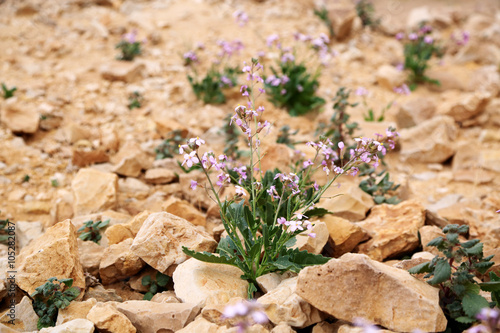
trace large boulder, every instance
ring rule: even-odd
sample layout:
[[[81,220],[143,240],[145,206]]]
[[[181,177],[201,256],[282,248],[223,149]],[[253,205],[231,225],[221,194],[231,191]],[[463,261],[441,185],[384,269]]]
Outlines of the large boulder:
[[[333,259],[321,266],[311,266],[304,269],[299,274],[296,293],[313,306],[339,319],[351,322],[360,317],[392,330],[400,332],[411,332],[418,329],[427,332],[440,332],[446,330],[447,320],[439,304],[439,290],[413,277],[407,272],[370,259],[367,255],[347,253],[338,259]]]
[[[187,255],[183,253],[182,248],[184,246],[195,251],[205,251],[212,252],[215,248],[217,244],[213,238],[207,233],[196,229],[194,225],[184,219],[166,212],[153,213],[149,215],[142,225],[133,242],[131,248],[132,252],[134,253],[155,269],[163,273],[173,264],[180,264],[188,259]]]
[[[31,295],[36,288],[44,284],[49,278],[54,277],[58,279],[73,278],[73,286],[79,287],[81,290],[85,290],[85,283],[82,266],[80,262],[77,241],[77,231],[69,219],[56,224],[48,229],[43,236],[33,241],[20,252],[17,262],[19,262],[18,271],[16,278],[17,286]]]

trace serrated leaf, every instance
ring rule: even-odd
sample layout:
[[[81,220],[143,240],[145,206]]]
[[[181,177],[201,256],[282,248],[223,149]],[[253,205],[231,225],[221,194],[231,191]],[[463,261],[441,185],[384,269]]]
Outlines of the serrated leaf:
[[[455,233],[450,233],[446,234],[446,236],[447,240],[453,243],[457,243],[458,242],[459,234]]]
[[[156,276],[156,280],[158,285],[162,287],[165,287],[168,283],[170,279],[171,278],[167,275],[163,274],[160,272],[158,272]]]
[[[483,297],[477,294],[471,294],[467,293],[462,300],[462,306],[464,311],[466,315],[472,318],[473,318],[479,313],[482,308],[489,307],[489,302]]]
[[[63,279],[59,280],[59,282],[64,284],[65,285],[69,288],[73,285],[73,279],[71,278],[66,278],[68,279]]]
[[[409,269],[408,272],[412,274],[416,274],[432,272],[433,270],[433,268],[431,266],[431,262],[429,261],[430,262],[425,262],[415,266]]]
[[[430,241],[427,245],[428,246],[432,246],[437,247],[443,243],[444,239],[442,236],[438,236],[440,237],[437,237]]]
[[[447,280],[451,277],[451,268],[449,262],[446,260],[438,260],[436,264],[434,270],[434,277],[430,280],[428,282],[429,284],[434,285],[441,283]]]
[[[464,248],[470,248],[474,246],[475,245],[481,241],[478,239],[472,239],[474,240],[470,240],[463,243],[460,245]]]
[[[473,323],[477,321],[476,319],[464,316],[460,316],[460,317],[455,318],[456,321],[460,323],[469,324]]]
[[[470,255],[481,255],[483,252],[483,244],[481,243],[477,243],[477,244],[471,247],[472,248],[465,249],[465,252]]]
[[[481,290],[491,292],[500,291],[500,281],[491,281],[487,282],[479,283],[479,288],[480,286]]]
[[[158,285],[156,283],[152,283],[150,286],[150,287],[149,291],[154,294],[156,294],[158,291]]]

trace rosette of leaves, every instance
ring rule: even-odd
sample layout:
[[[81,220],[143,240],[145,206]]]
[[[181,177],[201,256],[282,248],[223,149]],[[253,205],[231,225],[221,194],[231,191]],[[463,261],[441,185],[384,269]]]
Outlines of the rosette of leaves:
[[[154,281],[149,274],[143,277],[141,281],[142,285],[148,287],[149,285],[149,289],[148,292],[144,295],[143,299],[146,300],[150,301],[153,297],[156,294],[162,292],[166,290],[166,287],[170,279],[170,277],[160,272],[157,272]]]
[[[121,54],[117,57],[118,60],[129,61],[133,61],[135,57],[141,54],[141,42],[137,41],[135,41],[131,42],[126,40],[122,40],[117,44],[116,44],[115,48],[120,50]]]
[[[9,89],[3,82],[1,85],[2,88],[3,98],[6,99],[10,98],[14,96],[14,92],[18,89],[15,87],[13,87]]]
[[[73,281],[71,278],[58,280],[57,278],[51,276],[45,284],[36,288],[34,293],[30,295],[33,301],[33,308],[35,312],[39,317],[37,327],[39,330],[46,327],[51,327],[55,325],[59,309],[63,309],[70,305],[70,302],[77,298],[80,293],[80,288],[76,287],[72,287]]]
[[[236,67],[231,67],[227,66],[221,72],[214,67],[211,68],[203,78],[199,79],[196,74],[194,76],[190,75],[187,75],[188,80],[192,88],[194,93],[198,99],[203,101],[206,104],[223,104],[226,100],[223,89],[231,88],[237,84],[237,77],[238,71]]]
[[[104,228],[105,227],[109,224],[110,220],[109,219],[103,222],[101,220],[94,222],[91,220],[84,222],[83,226],[82,227],[78,229],[78,233],[80,233],[79,238],[83,240],[84,241],[92,241],[98,244],[102,237],[100,229]]]
[[[287,61],[280,62],[278,68],[271,67],[272,74],[277,77],[287,77],[287,80],[281,80],[281,83],[277,85],[272,84],[266,81],[265,86],[269,100],[276,106],[286,108],[291,116],[298,116],[303,115],[311,111],[316,109],[325,104],[325,100],[315,94],[319,86],[318,78],[320,73],[317,71],[313,74],[309,73],[304,63],[297,63],[295,59]]]
[[[178,146],[183,143],[185,139],[182,135],[182,130],[175,130],[168,133],[168,138],[155,148],[155,152],[156,154],[155,159],[158,160],[168,158],[173,158],[175,154],[178,154]]]
[[[251,195],[247,204],[244,199],[239,202],[232,200],[221,203],[220,209],[221,216],[225,221],[230,219],[231,223],[223,223],[228,236],[220,240],[215,254],[206,252],[196,252],[183,247],[184,253],[201,261],[213,263],[228,264],[239,268],[244,273],[241,277],[249,282],[248,293],[250,299],[257,290],[257,278],[267,273],[292,271],[297,273],[306,266],[324,264],[330,259],[291,247],[296,243],[296,237],[301,231],[288,232],[280,224],[274,223],[276,216],[285,216],[289,219],[298,208],[320,199],[315,197],[313,189],[308,182],[301,182],[301,193],[305,192],[304,196],[293,196],[283,184],[276,177],[280,170],[276,169],[272,171],[267,171],[262,179],[261,186],[257,189],[253,198],[250,180],[243,181],[241,186]],[[316,208],[307,211],[307,217],[321,216],[329,212],[325,209]],[[278,200],[269,195],[266,190],[272,186],[276,187],[276,192],[282,199]],[[227,170],[234,182],[239,176],[233,171]]]
[[[408,270],[412,274],[428,273],[423,278],[429,278],[428,283],[439,288],[440,304],[446,316],[450,318],[449,327],[453,331],[461,331],[477,321],[476,316],[482,308],[497,306],[500,294],[500,278],[494,274],[490,274],[491,281],[480,283],[475,278],[480,277],[495,263],[491,261],[494,255],[483,257],[483,244],[477,239],[461,242],[458,237],[467,235],[469,229],[467,225],[450,224],[443,228],[446,237],[438,237],[429,242],[428,246],[436,247],[442,254],[438,255],[430,261],[416,266]],[[480,290],[493,293],[491,303],[480,294]]]
[[[387,204],[398,204],[400,201],[397,195],[390,196],[390,194],[397,190],[401,184],[396,184],[390,180],[390,175],[386,170],[376,173],[374,168],[370,168],[360,173],[360,177],[365,176],[369,176],[360,182],[359,187],[366,193],[372,196],[375,203],[380,204],[386,203]]]

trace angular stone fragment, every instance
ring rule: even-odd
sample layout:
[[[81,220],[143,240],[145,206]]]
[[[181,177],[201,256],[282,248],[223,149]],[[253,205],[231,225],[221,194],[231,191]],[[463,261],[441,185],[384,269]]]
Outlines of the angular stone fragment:
[[[349,252],[355,248],[360,242],[368,237],[366,231],[356,224],[340,217],[330,215],[326,215],[321,218],[326,225],[328,230],[329,236],[328,242],[333,250],[333,256],[338,257],[345,253]]]
[[[95,329],[94,324],[90,321],[86,319],[75,319],[73,320],[58,326],[40,329],[39,333],[93,333]]]
[[[78,238],[78,246],[80,258],[81,263],[84,271],[94,276],[98,276],[99,270],[99,266],[102,259],[104,253],[105,247],[102,246],[92,241],[84,241]]]
[[[103,284],[109,284],[119,280],[125,279],[139,272],[145,265],[144,261],[131,250],[131,246],[133,241],[132,239],[128,239],[120,243],[112,245],[105,249],[99,268],[99,273]]]
[[[92,321],[99,331],[116,333],[120,332],[127,333],[136,333],[136,328],[132,324],[130,320],[121,312],[117,310],[114,306],[108,303],[97,303],[89,312],[87,316],[88,320]]]
[[[81,318],[82,319],[86,319],[88,314],[91,309],[97,302],[93,297],[89,299],[84,301],[72,301],[69,306],[63,309],[59,309],[56,324],[56,326],[61,325],[72,320]]]
[[[326,316],[316,308],[309,303],[296,293],[297,287],[298,277],[294,277],[283,281],[277,288],[273,289],[261,297],[257,299],[257,302],[263,305],[266,313],[270,321],[276,324],[283,322],[293,327],[303,328],[324,320]]]
[[[446,236],[445,235],[440,228],[436,226],[431,226],[425,225],[419,229],[420,236],[421,240],[421,245],[423,249],[423,251],[426,251],[436,255],[440,254],[443,255],[436,247],[426,245],[432,240],[440,236],[444,238]]]
[[[163,273],[173,264],[180,264],[189,257],[181,251],[183,246],[195,251],[206,251],[210,252],[214,250],[216,246],[216,242],[206,232],[198,230],[190,223],[186,220],[166,212],[151,213],[143,224],[133,241],[131,249],[134,253],[155,269]]]
[[[167,184],[172,182],[177,179],[177,177],[176,173],[172,170],[164,168],[154,168],[146,171],[145,176],[146,183],[147,182],[153,184]]]
[[[32,134],[36,132],[39,126],[40,116],[37,110],[31,106],[27,105],[22,105],[18,103],[10,102],[4,107],[0,108],[0,119],[1,123],[5,124],[12,132],[20,132],[30,134]]]
[[[15,305],[15,310],[14,317],[9,309],[5,310],[0,316],[0,323],[12,328],[23,332],[36,331],[37,329],[37,323],[39,318],[33,309],[32,302],[28,296],[24,296],[21,301],[21,302]],[[1,328],[0,327],[0,332],[3,332]]]
[[[391,91],[395,88],[401,86],[405,82],[406,76],[404,72],[399,70],[394,67],[390,65],[382,65],[377,71],[375,75],[377,81],[379,85]]]
[[[152,162],[152,158],[145,153],[138,144],[132,141],[127,141],[120,149],[118,153],[110,159],[115,164],[114,171],[116,173],[125,176],[134,177],[138,177],[141,173],[142,169],[147,169],[151,166]]]
[[[140,213],[133,217],[131,221],[127,223],[121,224],[112,225],[106,229],[105,234],[108,240],[108,244],[110,245],[119,243],[129,238],[134,238],[137,234],[145,220],[152,213],[146,210]]]
[[[447,320],[439,305],[439,290],[422,281],[417,280],[406,271],[391,267],[373,260],[365,255],[348,253],[337,259],[333,259],[321,266],[311,266],[304,269],[299,273],[297,288],[297,294],[313,306],[339,319],[351,322],[356,318],[360,317],[392,330],[402,332],[411,332],[417,329],[427,332],[440,332],[446,330]]]
[[[110,209],[114,209],[117,202],[117,184],[118,178],[115,174],[103,172],[90,168],[87,168],[79,170],[72,182],[72,187],[74,198],[73,208],[75,215],[82,215],[100,212]]]
[[[16,280],[17,286],[31,295],[36,288],[44,284],[51,277],[55,277],[59,279],[69,278],[73,278],[73,286],[79,287],[81,290],[85,290],[85,282],[78,252],[77,237],[76,230],[70,220],[66,220],[58,223],[46,230],[43,236],[33,241],[21,251],[17,259],[18,264]]]
[[[162,209],[169,213],[185,219],[195,225],[199,225],[204,226],[206,225],[206,220],[205,215],[188,202],[174,197],[170,197],[165,203],[162,207]]]
[[[349,186],[346,191],[343,187],[339,190],[341,195],[331,198],[325,198],[321,199],[317,206],[331,211],[333,215],[341,217],[351,221],[359,221],[364,219],[368,211],[374,204],[372,197],[363,191],[357,186]]]
[[[438,106],[438,113],[452,117],[456,122],[463,122],[480,114],[485,108],[491,97],[491,96],[488,92],[462,93],[458,94],[452,91],[445,93],[445,101]]]
[[[325,223],[320,221],[315,221],[312,230],[306,230],[296,236],[296,242],[293,248],[297,248],[301,251],[307,251],[311,253],[317,254],[321,253],[328,240],[329,236],[327,227]],[[308,235],[312,233],[316,234],[313,237]]]
[[[209,321],[200,315],[192,322],[179,331],[176,332],[179,333],[190,333],[195,332],[214,333],[218,333],[219,326],[216,324]]]
[[[121,312],[126,315],[139,332],[146,333],[160,333],[167,332],[166,328],[172,332],[178,331],[194,320],[200,311],[199,305],[185,303],[158,303],[147,301],[129,301],[116,304],[116,308]]]
[[[396,116],[397,128],[400,130],[404,128],[412,127],[426,120],[431,119],[436,111],[436,101],[432,98],[415,98],[401,105]]]
[[[401,155],[409,162],[415,161],[425,163],[440,163],[445,161],[455,153],[455,149],[453,143],[457,135],[458,129],[453,118],[446,116],[437,116],[422,122],[411,128],[400,131],[401,135],[400,140],[402,146]]]
[[[151,302],[164,303],[180,303],[179,299],[176,296],[174,291],[169,290],[159,293],[155,294],[151,300]]]
[[[132,82],[135,80],[140,78],[145,67],[144,65],[136,62],[122,61],[114,61],[102,65],[99,69],[99,71],[102,77],[103,78],[110,81],[117,81]]]
[[[382,204],[373,208],[368,218],[362,222],[357,224],[368,232],[372,239],[365,243],[360,244],[358,248],[360,253],[365,253],[373,259],[381,261],[388,258],[414,250],[419,246],[418,231],[425,223],[425,208],[416,201],[411,200],[395,205]]]
[[[176,296],[184,302],[189,303],[207,305],[220,304],[224,304],[234,297],[247,297],[248,281],[241,279],[242,273],[240,269],[229,265],[206,263],[192,258],[187,260],[178,266],[173,273],[174,289]]]

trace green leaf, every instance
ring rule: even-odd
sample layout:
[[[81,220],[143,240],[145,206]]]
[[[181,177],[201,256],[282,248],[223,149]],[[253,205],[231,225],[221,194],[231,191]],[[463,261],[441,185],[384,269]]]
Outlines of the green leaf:
[[[316,216],[321,217],[327,214],[332,214],[332,212],[326,209],[317,207],[307,211],[304,215],[308,217],[309,219],[312,217]]]
[[[470,255],[482,255],[483,251],[483,245],[482,243],[478,243],[476,244],[470,248],[466,249],[465,252]]]
[[[71,278],[66,278],[68,279],[63,279],[59,280],[59,282],[65,284],[69,289],[73,284],[73,279]]]
[[[481,290],[491,292],[500,291],[500,281],[491,281],[487,282],[479,283]]]
[[[413,267],[408,270],[409,273],[414,274],[428,273],[433,271],[433,267],[431,266],[431,262],[429,261],[430,262],[425,262],[420,264]]]
[[[152,283],[150,286],[150,287],[149,291],[154,294],[156,294],[158,291],[158,285],[156,283]]]
[[[151,284],[151,276],[149,275],[147,275],[142,278],[141,283],[143,286],[147,286]]]
[[[472,239],[474,240],[470,240],[463,243],[460,245],[464,248],[470,248],[479,243],[481,241],[477,239]]]
[[[65,294],[68,295],[71,300],[72,300],[78,297],[81,292],[81,289],[78,287],[71,287],[65,291]]]
[[[451,268],[449,262],[443,259],[438,261],[437,262],[434,269],[434,277],[430,280],[428,282],[429,284],[434,285],[441,283],[447,280],[451,277]]]
[[[145,295],[144,294],[143,300],[147,300],[149,301],[153,298],[154,294],[148,291]]]
[[[460,316],[460,317],[455,318],[456,321],[460,323],[469,324],[471,324],[477,321],[476,319],[464,316]]]
[[[479,313],[482,308],[489,307],[489,303],[484,297],[477,294],[473,294],[467,293],[462,300],[462,306],[464,311],[466,315],[472,318],[473,318]]]
[[[163,274],[160,272],[159,271],[156,275],[156,280],[158,285],[162,287],[165,287],[169,281],[170,279],[171,278],[167,275]]]
[[[444,241],[444,238],[442,236],[438,236],[440,237],[437,237],[430,241],[427,245],[428,246],[432,246],[437,247],[441,245]]]
[[[225,264],[235,266],[237,266],[235,257],[231,258],[228,258],[224,256],[219,256],[212,253],[206,252],[198,252],[190,250],[186,247],[183,247],[183,252],[188,255],[196,259],[204,262],[213,263]]]

